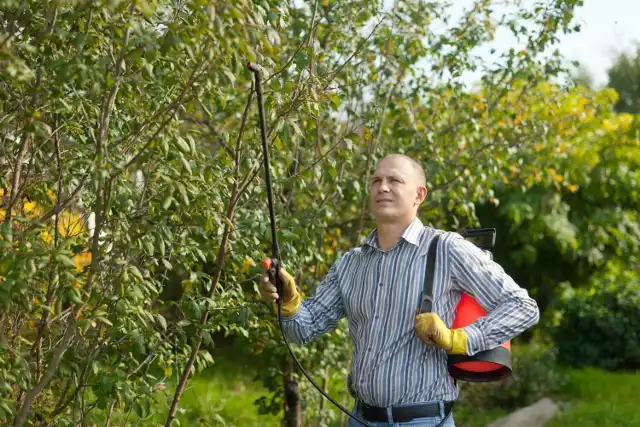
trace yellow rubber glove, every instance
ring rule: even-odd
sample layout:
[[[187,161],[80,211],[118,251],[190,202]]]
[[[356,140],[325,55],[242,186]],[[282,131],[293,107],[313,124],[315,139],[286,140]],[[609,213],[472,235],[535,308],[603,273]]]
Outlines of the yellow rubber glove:
[[[283,284],[283,299],[281,307],[281,314],[284,316],[291,316],[297,312],[302,301],[302,299],[297,289],[294,279],[284,268],[280,268],[279,272],[279,276]],[[273,301],[274,310],[277,312],[277,303],[275,302],[278,298],[277,290],[274,284],[270,282],[267,271],[265,271],[262,275],[259,286],[259,291],[264,301]]]
[[[417,314],[415,321],[415,326],[416,334],[420,340],[427,344],[431,345],[435,344],[447,351],[447,353],[454,355],[467,355],[467,336],[463,329],[449,329],[435,312]]]

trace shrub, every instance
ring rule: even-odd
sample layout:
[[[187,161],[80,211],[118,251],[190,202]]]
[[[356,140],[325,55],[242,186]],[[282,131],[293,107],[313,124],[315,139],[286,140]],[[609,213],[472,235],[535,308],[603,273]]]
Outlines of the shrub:
[[[567,290],[561,300],[560,317],[557,327],[553,330],[553,337],[559,350],[559,362],[576,367],[593,366],[608,370],[636,369],[640,367],[640,285],[638,278],[629,273],[619,276],[606,276],[595,286],[587,290]]]
[[[557,391],[566,383],[566,375],[558,369],[556,362],[558,352],[556,347],[536,343],[524,346],[514,346],[514,353],[512,357],[513,375],[501,381],[489,383],[461,383],[461,394],[460,399],[464,406],[470,406],[480,409],[492,409],[499,408],[509,410],[516,409],[530,404],[541,398]]]

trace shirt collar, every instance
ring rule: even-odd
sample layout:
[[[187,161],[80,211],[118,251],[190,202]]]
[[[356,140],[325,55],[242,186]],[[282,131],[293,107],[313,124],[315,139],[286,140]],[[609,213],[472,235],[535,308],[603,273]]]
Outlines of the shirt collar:
[[[403,232],[400,238],[403,239],[409,243],[418,246],[419,244],[421,233],[424,228],[423,224],[417,216],[413,220]],[[369,246],[373,248],[379,249],[377,238],[377,230],[373,230],[366,239],[363,244]]]

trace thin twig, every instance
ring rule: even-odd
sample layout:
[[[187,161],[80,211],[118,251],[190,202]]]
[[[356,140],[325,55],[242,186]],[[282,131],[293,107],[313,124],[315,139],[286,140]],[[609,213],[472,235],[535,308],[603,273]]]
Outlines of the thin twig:
[[[112,181],[130,166],[137,161],[139,157],[143,154],[156,139],[166,126],[174,117],[178,107],[181,105],[186,94],[196,80],[201,76],[203,72],[197,75],[196,74],[205,63],[205,60],[201,60],[196,66],[189,77],[188,80],[179,96],[173,101],[168,110],[174,109],[163,122],[158,127],[154,133],[137,153],[122,167],[115,170],[110,177],[110,181]]]
[[[322,89],[326,90],[329,85],[332,81],[337,75],[349,62],[355,55],[359,53],[361,49],[364,45],[372,36],[385,19],[387,17],[383,17],[375,26],[369,35],[363,40],[355,51],[333,72],[331,77]]]

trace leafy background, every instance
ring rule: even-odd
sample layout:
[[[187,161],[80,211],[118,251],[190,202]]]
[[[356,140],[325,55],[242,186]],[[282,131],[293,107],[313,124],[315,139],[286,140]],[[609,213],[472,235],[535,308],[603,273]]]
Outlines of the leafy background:
[[[637,61],[623,56],[610,73],[611,88],[595,89],[574,77],[555,48],[559,34],[580,31],[573,19],[579,0],[517,2],[501,16],[493,10],[491,0],[477,0],[459,19],[450,18],[450,5],[443,1],[394,2],[384,9],[378,1],[5,1],[0,6],[0,421],[19,425],[166,424],[193,421],[266,425],[272,418],[291,426],[339,423],[339,415],[299,376],[280,339],[272,309],[257,299],[257,279],[261,260],[270,254],[270,234],[255,94],[248,61],[261,67],[282,260],[295,274],[303,293],[310,294],[338,256],[359,243],[375,225],[367,210],[368,177],[382,156],[397,151],[417,158],[426,169],[429,195],[419,214],[425,224],[455,231],[476,225],[499,229],[495,257],[536,299],[544,313],[541,325],[520,338],[524,354],[519,385],[500,384],[496,394],[509,390],[508,409],[553,391],[565,383],[553,374],[540,385],[538,363],[595,364],[605,369],[637,368],[640,154],[637,87],[627,75],[639,76]],[[347,324],[295,352],[322,385],[350,404],[343,387],[350,361]],[[519,48],[494,53],[494,61],[481,60],[476,50],[493,39],[500,28],[518,36]],[[232,387],[245,404],[232,412],[218,404]],[[461,77],[472,70],[483,76],[477,87],[468,88]],[[221,394],[203,397],[198,384],[220,384]],[[232,419],[252,410],[262,413],[255,420]],[[180,408],[183,392],[189,409]]]

